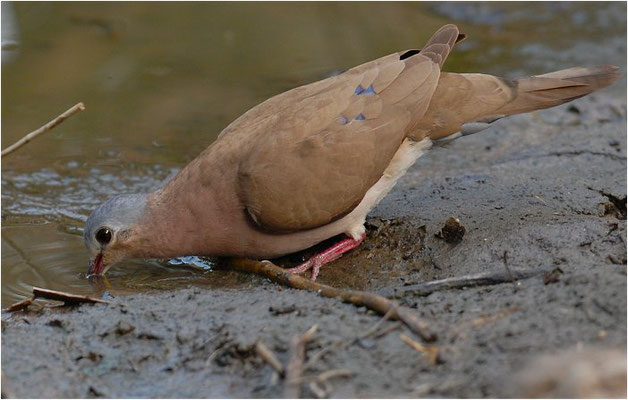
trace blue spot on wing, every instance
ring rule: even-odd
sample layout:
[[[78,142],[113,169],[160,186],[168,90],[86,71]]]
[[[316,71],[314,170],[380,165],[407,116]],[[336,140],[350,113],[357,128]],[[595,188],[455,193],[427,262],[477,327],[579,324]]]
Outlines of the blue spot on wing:
[[[360,85],[357,86],[354,93],[357,95],[370,94],[375,94],[375,92],[372,84],[368,87],[365,89]]]
[[[360,94],[375,94],[375,92],[372,83],[368,88],[364,89],[362,93]]]
[[[355,118],[355,120],[364,120],[366,119],[364,115],[362,113],[358,114]]]

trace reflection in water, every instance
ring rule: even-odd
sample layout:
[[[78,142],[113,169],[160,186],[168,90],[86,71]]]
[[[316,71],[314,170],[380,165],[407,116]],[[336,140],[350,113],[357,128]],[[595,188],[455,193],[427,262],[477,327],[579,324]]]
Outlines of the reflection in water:
[[[1,49],[2,54],[1,56],[3,64],[13,61],[17,55],[19,46],[19,39],[17,23],[12,2],[2,2],[0,6],[1,8]]]
[[[84,277],[88,259],[81,238],[83,220],[99,203],[116,194],[154,190],[161,182],[204,149],[231,120],[270,96],[397,50],[418,47],[439,25],[455,21],[469,37],[447,59],[447,71],[486,72],[509,77],[544,72],[580,64],[595,65],[601,62],[620,65],[625,76],[626,42],[626,3],[619,3],[417,3],[152,3],[148,2],[96,3],[2,3],[2,140],[9,144],[79,101],[85,102],[86,110],[2,161],[2,307],[29,293],[32,285],[84,294],[95,293]],[[110,270],[111,296],[124,292],[198,284],[225,286],[239,283],[205,261],[195,258],[178,258],[165,265],[155,261],[127,262]],[[6,52],[17,42],[17,26],[20,30],[19,53],[7,64]],[[625,84],[610,88],[623,95]]]
[[[16,301],[31,291],[31,286],[38,286],[57,290],[84,291],[85,282],[81,278],[80,270],[85,268],[85,263],[79,266],[74,262],[83,252],[79,244],[79,237],[73,235],[59,234],[54,224],[47,223],[38,225],[26,225],[11,227],[2,227],[2,304],[5,308],[7,301]]]

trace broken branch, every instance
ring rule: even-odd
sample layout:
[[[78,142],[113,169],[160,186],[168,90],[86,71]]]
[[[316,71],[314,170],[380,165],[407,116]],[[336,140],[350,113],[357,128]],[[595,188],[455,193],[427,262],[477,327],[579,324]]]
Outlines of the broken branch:
[[[376,339],[384,336],[390,332],[395,330],[401,327],[402,325],[401,323],[397,321],[392,324],[386,328],[383,329],[373,335],[373,338]]]
[[[275,369],[280,376],[284,377],[284,370],[282,365],[273,352],[260,341],[258,341],[255,345],[256,352],[260,355],[260,357]]]
[[[421,353],[426,356],[430,364],[436,364],[442,361],[439,356],[439,351],[438,347],[434,346],[425,346],[417,342],[405,335],[401,333],[400,337],[402,341],[403,341],[415,350]]]
[[[449,278],[410,285],[399,288],[383,289],[378,292],[382,295],[392,297],[399,297],[403,295],[426,296],[436,291],[467,288],[474,287],[494,285],[513,282],[517,280],[527,279],[551,271],[550,267],[528,270],[512,270],[483,273]]]
[[[87,296],[80,295],[76,295],[69,293],[47,289],[33,287],[33,296],[36,298],[43,298],[60,301],[64,302],[66,305],[84,303],[101,303],[108,304],[108,302],[103,300]]]
[[[301,393],[301,376],[304,370],[305,348],[307,342],[315,332],[318,325],[314,325],[306,332],[302,335],[295,336],[291,339],[288,362],[285,369],[286,373],[286,378],[284,390],[284,398],[299,398]]]
[[[520,308],[517,306],[508,309],[504,311],[491,315],[483,315],[472,320],[470,324],[474,327],[480,326],[485,324],[493,322],[504,317],[509,314],[515,312]]]
[[[393,305],[379,321],[371,328],[365,333],[359,337],[361,338],[359,339],[365,339],[374,334],[375,334],[382,324],[389,319],[396,310],[397,307],[398,309],[398,305]]]
[[[314,394],[317,398],[322,399],[327,397],[329,392],[327,388],[323,388],[320,383],[316,381],[312,381],[309,385],[310,389]]]
[[[425,341],[434,341],[436,337],[435,333],[430,332],[425,322],[421,320],[411,309],[402,306],[382,296],[362,291],[341,289],[317,283],[301,276],[292,274],[268,261],[257,261],[246,259],[231,259],[230,264],[234,269],[263,276],[274,282],[296,289],[314,291],[325,297],[334,298],[338,297],[344,301],[359,306],[364,306],[383,315],[394,309],[390,317],[401,321]]]
[[[26,309],[28,306],[32,304],[32,303],[35,298],[35,296],[31,296],[23,300],[13,304],[4,310],[2,311],[9,312],[14,312]]]
[[[70,293],[35,287],[32,290],[33,295],[25,299],[10,306],[3,311],[9,312],[13,312],[26,309],[27,307],[31,305],[36,298],[44,298],[52,300],[61,301],[66,305],[74,305],[82,303],[102,303],[107,304],[109,302],[88,296],[76,295]]]
[[[36,130],[26,135],[19,140],[15,143],[3,150],[0,154],[2,156],[9,154],[38,136],[52,129],[74,114],[85,109],[84,103],[80,102],[43,126]]]
[[[335,369],[326,371],[318,375],[301,377],[297,382],[300,384],[309,383],[310,390],[319,398],[326,398],[332,392],[333,388],[329,380],[336,377],[349,377],[353,375],[352,371],[344,369]]]

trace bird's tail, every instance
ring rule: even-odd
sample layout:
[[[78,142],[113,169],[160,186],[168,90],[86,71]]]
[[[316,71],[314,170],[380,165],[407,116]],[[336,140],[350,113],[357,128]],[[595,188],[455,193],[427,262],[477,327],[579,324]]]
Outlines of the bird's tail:
[[[513,115],[556,106],[573,100],[608,86],[615,82],[621,75],[616,67],[607,65],[595,67],[575,67],[541,75],[515,79],[511,81],[514,87],[514,99],[494,112],[498,115]]]
[[[503,117],[556,106],[589,94],[612,84],[621,76],[616,66],[601,66],[597,67],[576,67],[541,75],[509,80],[485,74],[466,74],[442,73],[438,86],[423,120],[427,122],[420,124],[412,135],[419,138],[428,136],[437,143],[446,143],[458,137],[479,132],[489,127],[491,123]],[[442,118],[443,110],[451,109],[454,104],[455,112],[446,114],[447,118]],[[441,123],[435,127],[433,122],[440,119]],[[450,90],[455,87],[459,90]]]

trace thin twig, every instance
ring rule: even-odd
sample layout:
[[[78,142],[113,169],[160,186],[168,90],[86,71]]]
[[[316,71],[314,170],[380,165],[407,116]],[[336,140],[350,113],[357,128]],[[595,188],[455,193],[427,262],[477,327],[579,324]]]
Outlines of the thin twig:
[[[392,324],[386,328],[383,329],[378,332],[376,332],[373,336],[374,339],[384,336],[394,330],[399,329],[402,325],[401,323],[397,321]]]
[[[260,357],[275,369],[280,376],[284,377],[284,370],[282,365],[273,352],[260,341],[258,341],[255,345],[256,352],[260,355]]]
[[[305,376],[299,378],[295,383],[301,384],[308,383],[311,391],[319,398],[325,398],[334,390],[329,380],[336,377],[349,377],[353,375],[353,371],[342,369],[335,369],[323,372],[317,375]]]
[[[27,307],[31,305],[35,298],[35,296],[33,295],[23,300],[13,304],[7,308],[2,311],[9,312],[14,312],[26,309]]]
[[[353,375],[353,371],[345,369],[332,369],[334,370],[329,370],[316,375],[312,375],[304,376],[300,377],[296,382],[301,383],[306,383],[314,381],[321,382],[321,383],[335,377],[348,377]]]
[[[230,259],[231,266],[238,270],[263,276],[275,282],[297,289],[313,291],[325,297],[340,298],[344,301],[359,306],[364,306],[384,316],[391,308],[395,309],[390,318],[400,320],[410,329],[426,341],[432,341],[436,340],[436,335],[429,330],[427,324],[418,317],[411,309],[402,306],[382,296],[362,291],[340,289],[318,283],[297,275],[292,274],[268,261],[261,262],[247,259]]]
[[[499,271],[449,278],[410,285],[399,288],[383,289],[378,292],[382,295],[392,297],[401,297],[402,295],[425,296],[437,291],[494,285],[505,283],[510,283],[516,280],[527,279],[551,271],[550,266],[537,269],[527,270],[516,271],[518,270]]]
[[[471,326],[475,327],[490,323],[502,318],[509,314],[514,312],[519,309],[518,305],[507,309],[498,313],[490,315],[482,315],[476,318],[471,321]]]
[[[326,346],[313,355],[304,365],[304,370],[305,370],[314,365],[318,360],[322,358],[322,356],[326,354],[335,348],[340,348],[347,345],[350,342],[339,341],[341,342],[336,342]]]
[[[365,339],[376,333],[380,326],[392,316],[398,307],[398,305],[393,305],[379,321],[365,333],[361,335],[359,339]]]
[[[308,383],[314,381],[323,382],[329,379],[337,377],[348,377],[353,375],[353,371],[345,369],[332,369],[334,370],[329,370],[316,375],[311,375],[303,376],[296,380],[296,382],[301,383]]]
[[[309,383],[309,387],[316,397],[320,399],[326,398],[328,394],[327,388],[322,388],[320,383],[316,381],[313,381]]]
[[[509,266],[508,265],[508,250],[504,250],[504,254],[503,252],[502,258],[506,272],[511,277],[511,281],[513,285],[514,290],[517,291],[519,290],[519,284],[513,275],[511,270]]]
[[[439,351],[438,347],[434,346],[424,346],[405,335],[401,333],[400,337],[403,341],[415,350],[425,355],[430,363],[431,364],[435,364],[440,362]]]
[[[89,296],[77,295],[65,292],[58,291],[36,287],[33,287],[32,291],[34,297],[39,298],[45,298],[53,300],[62,301],[67,305],[72,305],[82,303],[101,303],[108,304],[108,302],[100,299],[94,298]]]
[[[343,369],[337,369],[333,370],[329,370],[322,373],[318,375],[316,379],[319,381],[323,382],[329,379],[336,377],[348,377],[353,375],[353,372],[349,370]]]
[[[68,118],[74,114],[85,109],[84,103],[80,102],[72,107],[43,126],[36,130],[26,135],[19,140],[17,142],[6,148],[0,153],[1,156],[4,156],[14,151],[38,136],[50,130],[61,123]]]
[[[388,312],[372,327],[367,332],[352,340],[346,341],[335,342],[323,348],[316,353],[305,363],[304,370],[306,370],[317,362],[326,354],[332,350],[349,346],[369,337],[378,338],[401,326],[401,322],[396,322],[384,329],[378,331],[382,324],[391,317],[398,306],[395,306],[390,308]]]
[[[52,300],[61,301],[67,306],[76,305],[83,303],[101,303],[108,304],[107,301],[88,296],[78,295],[70,293],[35,287],[33,287],[32,290],[33,295],[8,307],[8,308],[3,311],[9,312],[13,312],[26,309],[31,305],[36,298],[44,298]]]
[[[474,328],[490,323],[492,323],[500,319],[505,317],[510,314],[516,312],[519,308],[519,306],[514,306],[494,314],[487,314],[481,315],[472,319],[464,320],[452,329],[451,340],[452,343],[459,339],[465,339],[472,328]]]
[[[206,358],[205,365],[207,366],[211,365],[211,364],[225,349],[225,347],[230,343],[224,343],[221,345],[213,351],[207,359]]]
[[[361,340],[366,339],[372,336],[378,337],[381,332],[377,332],[378,328],[386,321],[391,317],[395,310],[396,310],[397,306],[395,306],[390,308],[388,312],[372,327],[368,331],[352,340],[346,341],[342,341],[333,343],[323,348],[316,353],[305,363],[304,370],[313,365],[324,355],[330,351],[335,348],[346,347],[358,342]]]
[[[289,358],[285,369],[286,373],[286,377],[284,391],[284,398],[299,398],[301,393],[301,387],[302,383],[300,381],[304,368],[305,348],[307,342],[315,332],[318,325],[314,325],[306,332],[302,335],[297,335],[292,338],[290,343]]]

